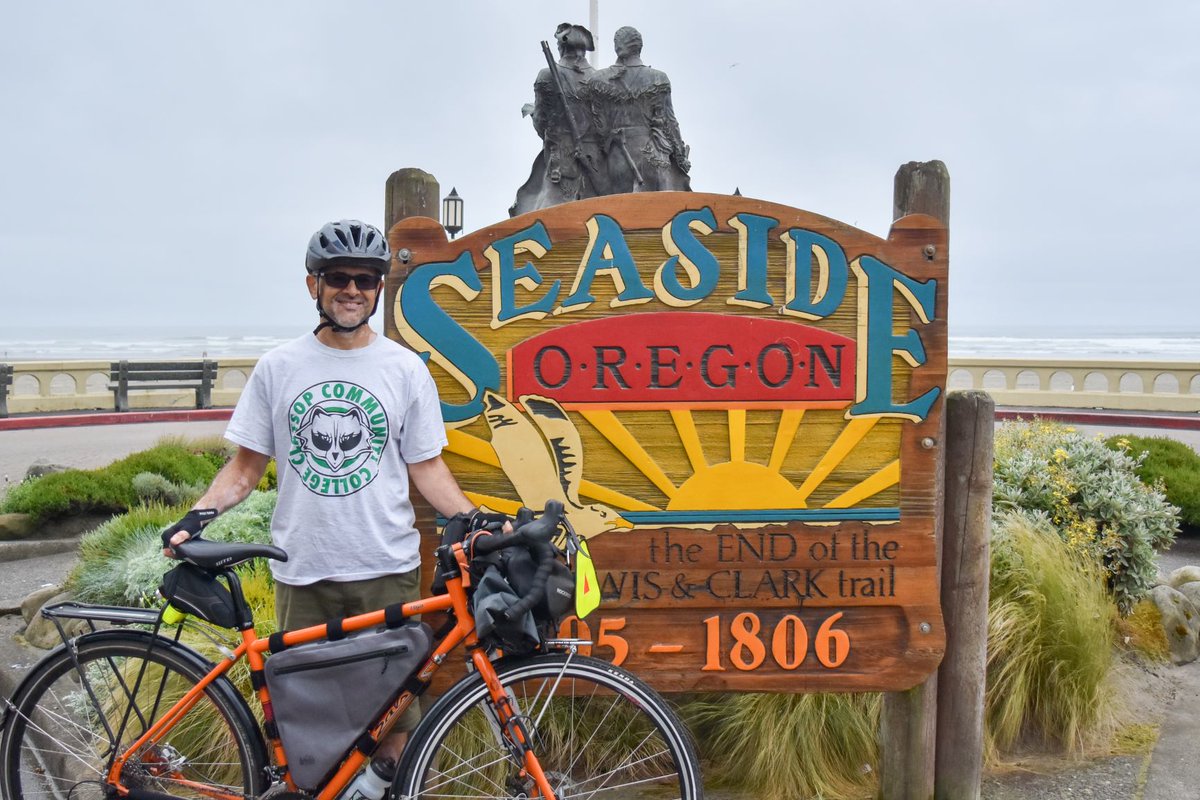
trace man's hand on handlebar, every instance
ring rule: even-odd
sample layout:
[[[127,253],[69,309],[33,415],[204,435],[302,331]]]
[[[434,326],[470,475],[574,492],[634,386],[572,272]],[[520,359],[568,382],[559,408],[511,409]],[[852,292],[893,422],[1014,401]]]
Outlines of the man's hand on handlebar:
[[[500,513],[486,512],[477,508],[470,516],[467,522],[467,531],[483,529],[494,531],[499,530],[505,533],[512,532],[512,522],[507,515]]]
[[[217,509],[192,509],[179,521],[162,532],[163,550],[163,555],[169,558],[178,558],[173,548],[177,545],[190,539],[199,536],[201,532],[218,514]]]

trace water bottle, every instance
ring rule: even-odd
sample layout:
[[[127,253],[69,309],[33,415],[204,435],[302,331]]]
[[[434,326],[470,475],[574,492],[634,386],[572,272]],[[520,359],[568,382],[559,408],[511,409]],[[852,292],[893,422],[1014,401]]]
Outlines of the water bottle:
[[[394,776],[381,774],[380,770],[389,771],[395,768],[384,759],[374,759],[361,772],[345,791],[340,795],[341,800],[381,800],[384,796]]]

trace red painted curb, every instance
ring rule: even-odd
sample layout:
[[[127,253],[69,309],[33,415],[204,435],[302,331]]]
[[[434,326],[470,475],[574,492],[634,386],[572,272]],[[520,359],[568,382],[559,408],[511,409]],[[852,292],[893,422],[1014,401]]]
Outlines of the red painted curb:
[[[43,416],[25,416],[0,419],[0,431],[102,425],[164,422],[224,421],[231,417],[233,409],[229,408],[214,409],[171,410],[116,412]]]

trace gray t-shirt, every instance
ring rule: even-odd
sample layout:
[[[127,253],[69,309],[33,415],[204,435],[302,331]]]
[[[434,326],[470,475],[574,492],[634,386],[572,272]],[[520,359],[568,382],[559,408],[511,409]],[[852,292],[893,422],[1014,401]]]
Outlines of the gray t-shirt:
[[[277,458],[279,496],[271,527],[274,542],[289,553],[288,562],[270,562],[276,579],[291,585],[305,585],[320,580],[350,581],[368,579],[410,570],[419,565],[418,538],[409,492],[407,465],[439,456],[447,441],[436,388],[428,369],[417,355],[381,335],[364,349],[340,350],[325,346],[309,334],[270,351],[259,360],[237,404],[224,436],[234,443]]]

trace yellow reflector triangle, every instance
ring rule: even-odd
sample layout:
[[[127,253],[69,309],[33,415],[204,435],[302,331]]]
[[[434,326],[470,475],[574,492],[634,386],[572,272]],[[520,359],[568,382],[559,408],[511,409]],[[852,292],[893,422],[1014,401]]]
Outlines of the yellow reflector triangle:
[[[580,539],[579,550],[576,555],[576,582],[575,593],[576,615],[579,619],[583,619],[600,605],[601,599],[601,592],[594,565],[587,547],[586,541]]]

